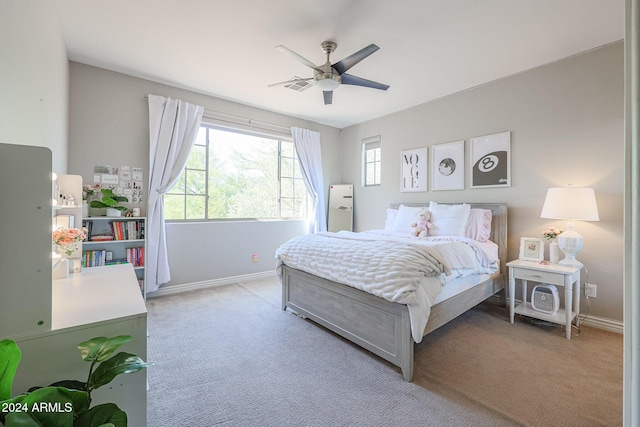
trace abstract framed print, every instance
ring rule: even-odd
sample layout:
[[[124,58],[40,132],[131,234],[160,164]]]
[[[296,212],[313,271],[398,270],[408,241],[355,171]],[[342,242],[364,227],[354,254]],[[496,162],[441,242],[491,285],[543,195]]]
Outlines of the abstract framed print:
[[[464,168],[464,141],[457,141],[455,142],[445,143],[432,146],[431,163],[431,181],[432,190],[436,191],[443,190],[460,190],[464,189],[464,181],[465,177]]]
[[[511,183],[510,150],[510,131],[501,133],[478,137],[471,138],[471,157],[470,161],[471,173],[471,188],[502,187],[509,187]]]

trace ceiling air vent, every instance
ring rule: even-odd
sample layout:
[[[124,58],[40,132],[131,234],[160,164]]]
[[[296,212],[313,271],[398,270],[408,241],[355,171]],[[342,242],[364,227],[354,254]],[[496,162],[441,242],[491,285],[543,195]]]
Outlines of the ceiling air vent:
[[[313,83],[306,81],[297,81],[297,82],[290,84],[285,85],[286,88],[296,91],[300,92],[304,91],[313,86]],[[294,76],[294,77],[289,80],[301,80],[301,78],[296,76]]]

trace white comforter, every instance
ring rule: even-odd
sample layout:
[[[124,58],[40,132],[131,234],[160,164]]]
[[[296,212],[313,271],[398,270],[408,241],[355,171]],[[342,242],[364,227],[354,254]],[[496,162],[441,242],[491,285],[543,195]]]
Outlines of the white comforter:
[[[323,278],[354,287],[393,302],[408,305],[414,341],[420,342],[430,313],[430,307],[444,285],[453,278],[473,274],[491,273],[498,269],[492,252],[484,250],[487,245],[463,237],[444,237],[418,238],[404,234],[385,233],[382,229],[369,232],[359,233],[347,232],[310,234],[291,239],[276,250],[277,266],[276,270],[280,278],[282,264]]]

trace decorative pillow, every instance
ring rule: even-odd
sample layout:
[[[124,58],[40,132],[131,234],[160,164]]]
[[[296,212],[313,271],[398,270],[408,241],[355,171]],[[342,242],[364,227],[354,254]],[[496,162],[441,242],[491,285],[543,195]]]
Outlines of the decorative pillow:
[[[398,213],[398,209],[388,208],[386,210],[385,230],[393,230]]]
[[[464,236],[480,242],[485,242],[489,240],[491,232],[492,211],[488,209],[471,209],[468,222]]]
[[[429,208],[432,214],[431,222],[433,226],[430,232],[430,236],[459,236],[464,237],[470,214],[470,205],[466,204],[448,205],[441,205],[432,201]]]
[[[411,225],[417,221],[419,212],[426,207],[425,206],[419,207],[409,207],[401,204],[399,207],[395,222],[392,231],[398,231],[412,233],[414,228]]]

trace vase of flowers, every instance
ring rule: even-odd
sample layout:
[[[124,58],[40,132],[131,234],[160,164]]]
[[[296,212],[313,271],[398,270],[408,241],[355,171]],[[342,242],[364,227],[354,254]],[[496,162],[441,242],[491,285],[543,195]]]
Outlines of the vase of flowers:
[[[86,229],[68,228],[61,227],[53,231],[52,236],[52,243],[56,245],[56,251],[61,255],[61,259],[54,265],[53,278],[60,278],[68,277],[68,272],[76,273],[81,271],[81,258],[71,259],[70,258],[78,248],[78,244],[86,238]]]
[[[52,235],[52,241],[56,246],[57,252],[61,255],[67,257],[67,258],[74,254],[78,247],[78,243],[84,239],[86,235],[84,229],[72,228],[57,228]]]
[[[549,246],[550,262],[553,264],[557,264],[560,259],[560,250],[556,239],[564,230],[554,227],[550,227],[543,231],[543,237],[550,241]]]

